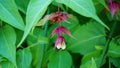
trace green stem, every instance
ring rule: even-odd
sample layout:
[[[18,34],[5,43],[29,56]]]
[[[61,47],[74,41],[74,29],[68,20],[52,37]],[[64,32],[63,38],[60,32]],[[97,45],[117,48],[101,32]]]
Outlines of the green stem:
[[[111,68],[111,64],[109,59],[108,62],[109,60],[109,68]]]
[[[44,33],[45,38],[47,35],[48,23],[45,24]]]
[[[41,55],[43,55],[39,58],[42,59],[41,61],[40,59],[40,62],[41,64],[42,62],[45,50],[45,45],[47,44],[42,44],[42,51]],[[49,23],[46,23],[44,28],[44,32],[43,36],[46,37],[47,36],[47,32],[48,26]],[[41,67],[43,66],[40,64],[40,68]]]
[[[116,28],[117,23],[116,21],[113,25],[113,26],[110,33],[107,41],[105,45],[105,50],[104,48],[103,52],[101,56],[100,63],[98,67],[100,68],[104,59],[106,58],[106,55],[108,51],[109,45],[112,39],[112,37],[114,33],[115,28]]]
[[[42,68],[42,63],[44,54],[45,50],[45,45],[47,44],[42,44],[42,50],[41,48],[42,52],[41,55],[43,55],[39,58],[42,59],[41,61],[40,59],[40,64],[41,62],[40,67],[41,68]],[[50,23],[47,22],[44,27],[44,31],[43,36],[46,37],[47,37],[47,33],[48,25]],[[47,11],[47,14],[49,14],[50,10],[49,8]]]

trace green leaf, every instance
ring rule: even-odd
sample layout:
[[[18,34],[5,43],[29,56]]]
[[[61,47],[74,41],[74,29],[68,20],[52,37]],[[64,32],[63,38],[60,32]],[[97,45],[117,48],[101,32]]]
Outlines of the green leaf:
[[[72,51],[70,52],[85,54],[91,52],[95,50],[95,45],[104,45],[106,40],[105,39],[105,32],[104,27],[100,25],[96,22],[94,21],[90,21],[90,22],[80,27],[79,26],[75,28],[74,27],[71,31],[72,35],[77,39],[75,40],[72,38],[67,38],[67,40],[66,40],[68,44],[67,45],[67,50]]]
[[[18,50],[17,53],[17,64],[18,68],[29,68],[31,64],[32,59],[32,55],[30,51],[30,49],[26,48],[28,49]]]
[[[28,4],[30,0],[15,0],[16,4],[17,5],[19,10],[22,11],[25,15],[26,13]]]
[[[81,65],[80,68],[97,68],[96,63],[93,57],[90,62],[86,62],[86,63]]]
[[[17,44],[20,42],[24,32],[20,30],[16,30],[16,37],[17,35],[16,44]],[[18,45],[16,45],[16,46],[17,46]]]
[[[110,44],[108,52],[108,56],[115,57],[120,57],[120,46],[118,45],[113,41],[111,41]]]
[[[120,68],[120,58],[117,58],[109,57],[109,61],[112,63],[113,63],[114,66],[116,66],[116,68]]]
[[[84,64],[89,61],[91,61],[91,58],[94,58],[96,60],[97,58],[97,61],[99,57],[100,59],[100,51],[95,51],[90,53],[89,53],[85,55],[84,56],[82,59],[82,64]]]
[[[5,61],[1,63],[1,67],[4,68],[15,68],[13,64],[12,63],[8,61]]]
[[[1,56],[0,56],[0,62],[5,61],[7,60],[3,57]]]
[[[66,51],[61,51],[59,52],[55,55],[54,55],[52,59],[51,58],[48,64],[48,68],[71,68],[72,64],[72,59],[70,54]]]
[[[16,65],[16,50],[15,46],[16,38],[16,34],[13,28],[7,25],[6,25],[0,29],[0,55],[6,58],[15,65]]]
[[[110,28],[104,24],[97,15],[96,12],[95,8],[93,4],[92,0],[55,0],[58,2],[64,4],[76,12],[84,16],[93,18],[94,19],[100,23],[101,24],[108,29]]]
[[[51,2],[51,0],[31,0],[29,4],[27,9],[26,20],[26,24],[25,31],[23,37],[21,41],[18,45],[17,47],[21,46],[20,45],[25,39],[29,33],[32,27],[36,25],[36,23],[40,20],[38,19],[42,19],[41,18],[45,12],[48,6]]]
[[[44,53],[44,45],[38,44],[35,45],[37,46],[32,47],[31,50],[33,58],[32,67],[36,68],[40,68],[42,64],[42,61]]]
[[[81,65],[82,63],[83,65],[88,62],[91,62],[91,58],[95,58],[94,59],[96,63],[97,68],[98,67],[100,63],[101,57],[101,51],[93,51],[95,52],[91,52],[89,53],[84,55],[81,61]],[[103,65],[106,61],[105,58],[103,61],[105,61],[101,64]]]
[[[33,47],[38,45],[41,44],[48,44],[49,43],[48,40],[49,42],[48,38],[43,36],[43,30],[39,28],[35,28],[33,32],[29,34],[31,35],[28,35],[27,42],[29,46],[29,47]]]
[[[30,34],[27,39],[27,42],[31,50],[32,54],[32,59],[33,57],[32,61],[32,65],[31,66],[35,68],[40,68],[42,64],[43,57],[45,49],[45,48],[47,45],[45,44],[48,44],[48,38],[42,36],[43,34],[43,30],[42,30],[39,28],[35,28],[32,35]]]
[[[1,55],[0,58],[0,62],[3,61],[3,57]]]
[[[15,4],[14,0],[0,0],[0,19],[13,26],[21,30],[24,30],[24,26],[25,27],[22,19],[19,13],[16,5]]]
[[[57,51],[53,48],[50,49],[46,52],[45,53],[43,58],[42,67],[42,68],[46,68],[48,64],[48,63],[53,57],[53,56],[57,54]]]

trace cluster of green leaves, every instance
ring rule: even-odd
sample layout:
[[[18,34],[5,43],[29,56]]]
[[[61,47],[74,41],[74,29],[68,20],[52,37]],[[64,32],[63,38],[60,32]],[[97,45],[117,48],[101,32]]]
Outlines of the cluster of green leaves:
[[[109,48],[105,47],[107,42],[107,41],[112,38],[109,38],[109,34],[111,31],[111,26],[115,23],[113,19],[113,22],[111,19],[110,12],[108,13],[104,12],[105,8],[107,10],[108,8],[105,1],[103,0],[52,0],[0,0],[0,68],[52,68],[96,68],[109,66],[109,68],[112,66],[114,67],[120,68],[119,61],[120,63],[120,36],[119,38],[120,27],[118,26],[112,31],[114,40],[110,41],[109,45],[108,43]],[[71,23],[69,24],[63,21],[63,25],[70,30],[72,34],[76,39],[71,38],[65,35],[64,35],[66,39],[66,44],[67,48],[64,50],[60,50],[54,49],[54,44],[56,40],[57,35],[51,39],[50,37],[52,32],[55,27],[60,25],[58,23],[54,24],[51,24],[49,20],[46,24],[42,26],[39,26],[35,27],[36,24],[46,15],[57,11],[58,3],[60,3],[60,7],[61,11],[63,11],[69,13],[70,18],[67,20]],[[103,51],[107,49],[107,54]],[[33,26],[35,28],[32,30]],[[120,12],[118,15],[120,16]],[[116,22],[120,22],[118,21],[120,20],[116,21]],[[120,25],[119,23],[116,24]]]

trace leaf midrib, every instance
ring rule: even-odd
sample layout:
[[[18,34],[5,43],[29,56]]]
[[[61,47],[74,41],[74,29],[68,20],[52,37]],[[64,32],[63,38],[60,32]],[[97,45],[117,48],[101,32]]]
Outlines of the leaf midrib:
[[[86,9],[80,5],[78,4],[73,0],[70,1],[73,2],[80,7],[86,11],[87,13],[91,15],[95,14],[96,13],[90,12]],[[90,16],[92,17],[94,16]],[[93,14],[91,14],[91,13],[92,13]]]
[[[80,44],[85,42],[98,38],[106,36],[104,35],[100,35],[92,37],[91,37],[86,40],[83,40],[78,43],[74,44],[74,46],[69,46],[67,49],[77,46],[76,44]]]
[[[109,50],[109,53],[113,53],[119,55],[120,55],[119,53],[115,51]]]

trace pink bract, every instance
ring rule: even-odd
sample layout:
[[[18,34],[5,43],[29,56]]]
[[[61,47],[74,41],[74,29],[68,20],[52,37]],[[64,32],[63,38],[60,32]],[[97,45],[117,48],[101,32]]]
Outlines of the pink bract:
[[[56,41],[55,46],[55,48],[59,49],[62,48],[60,49],[65,49],[66,47],[65,40],[63,36],[59,36]]]
[[[55,28],[53,32],[52,33],[52,37],[56,34],[58,34],[58,36],[62,36],[62,33],[64,33],[70,36],[71,38],[72,36],[69,30],[63,26],[58,26],[60,27]]]

